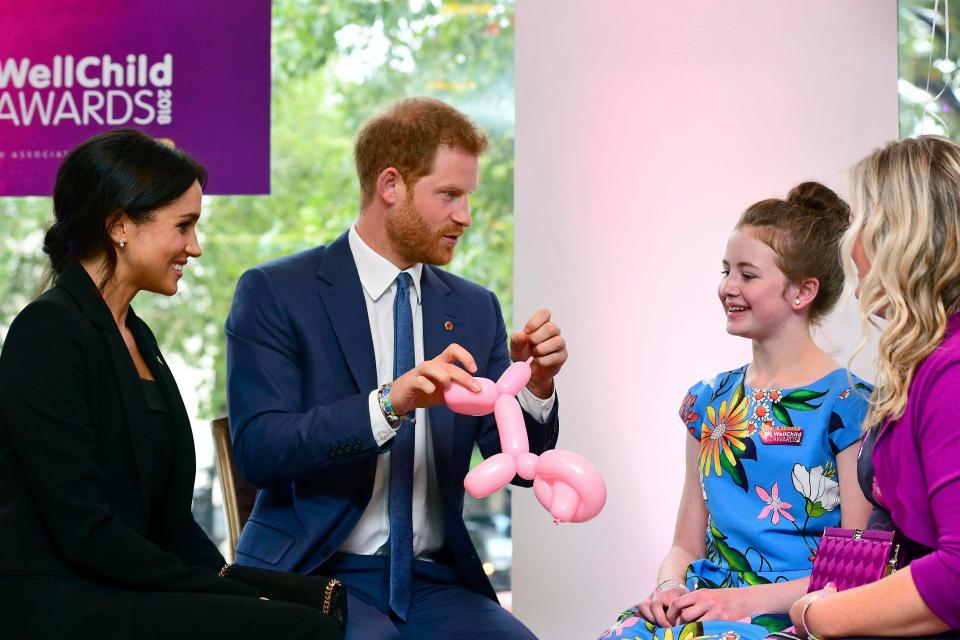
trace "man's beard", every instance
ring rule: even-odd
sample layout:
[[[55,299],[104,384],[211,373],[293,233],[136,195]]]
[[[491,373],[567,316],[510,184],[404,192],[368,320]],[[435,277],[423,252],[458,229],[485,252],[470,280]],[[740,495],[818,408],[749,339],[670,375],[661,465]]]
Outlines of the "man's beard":
[[[386,227],[387,235],[396,251],[405,259],[412,262],[434,265],[447,265],[452,259],[455,248],[444,241],[446,235],[461,235],[464,227],[453,222],[435,231],[424,219],[412,201],[412,197],[407,197],[397,212],[387,218]]]

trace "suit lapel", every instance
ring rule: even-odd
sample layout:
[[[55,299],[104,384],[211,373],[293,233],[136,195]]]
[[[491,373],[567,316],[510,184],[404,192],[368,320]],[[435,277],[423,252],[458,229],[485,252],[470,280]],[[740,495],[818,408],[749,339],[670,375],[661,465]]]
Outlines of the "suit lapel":
[[[463,326],[464,316],[460,307],[450,296],[453,290],[440,279],[431,266],[424,265],[421,280],[423,336],[425,361],[434,358],[441,353],[453,342],[463,345]],[[447,462],[452,459],[452,453],[454,442],[454,413],[443,404],[429,409],[431,435],[435,452],[434,456],[438,477],[442,478]]]
[[[320,295],[330,319],[333,329],[358,389],[362,391],[377,388],[377,381],[375,356],[365,300],[356,265],[349,247],[347,233],[344,233],[328,246],[324,252],[322,263],[317,275],[323,282]]]
[[[110,311],[93,281],[81,265],[74,263],[55,282],[70,294],[84,313],[99,330],[115,374],[118,387],[118,393],[126,420],[124,427],[128,432],[139,480],[139,494],[142,500],[143,514],[146,515],[149,502],[145,483],[147,471],[144,462],[150,454],[146,440],[135,436],[134,430],[148,418],[145,398],[142,391],[138,372]]]

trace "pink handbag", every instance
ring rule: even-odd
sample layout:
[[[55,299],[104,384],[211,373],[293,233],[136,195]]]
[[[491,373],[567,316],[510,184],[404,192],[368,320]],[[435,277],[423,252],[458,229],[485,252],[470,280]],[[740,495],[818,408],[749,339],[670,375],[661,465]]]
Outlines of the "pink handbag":
[[[895,532],[879,530],[867,530],[827,527],[820,541],[809,582],[808,592],[820,590],[828,583],[833,582],[840,591],[876,581],[900,568],[900,545],[895,541]]]

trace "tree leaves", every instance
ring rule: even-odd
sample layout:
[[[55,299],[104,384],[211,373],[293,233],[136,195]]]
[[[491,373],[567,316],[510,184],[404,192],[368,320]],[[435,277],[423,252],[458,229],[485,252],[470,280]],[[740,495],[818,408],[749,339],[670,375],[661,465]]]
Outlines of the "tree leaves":
[[[244,270],[271,259],[329,242],[348,228],[358,213],[359,191],[352,158],[353,136],[362,122],[394,101],[411,95],[432,95],[468,113],[488,134],[491,143],[480,164],[480,189],[470,198],[474,222],[461,240],[451,270],[496,292],[508,326],[512,326],[514,1],[502,0],[480,4],[460,3],[461,11],[451,11],[428,1],[415,11],[408,4],[381,0],[274,0],[272,7],[272,53],[271,196],[206,198],[204,219],[197,230],[205,253],[199,261],[191,264],[174,299],[145,294],[137,297],[133,306],[155,332],[168,359],[187,362],[194,379],[182,374],[181,384],[195,387],[200,405],[193,418],[203,420],[226,413],[225,339],[222,327],[231,305],[235,284]],[[33,297],[48,264],[41,248],[44,227],[52,221],[50,199],[0,199],[0,260],[6,277],[0,287],[0,331],[4,331],[16,313]],[[358,36],[352,40],[344,36],[356,31],[383,34],[386,52],[363,82],[346,82],[337,77],[337,65],[353,54],[376,44]]]

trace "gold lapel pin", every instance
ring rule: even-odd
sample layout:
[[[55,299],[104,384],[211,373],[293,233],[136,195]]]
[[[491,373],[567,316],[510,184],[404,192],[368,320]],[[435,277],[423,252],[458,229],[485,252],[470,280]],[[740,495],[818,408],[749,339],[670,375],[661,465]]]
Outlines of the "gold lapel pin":
[[[452,331],[454,327],[454,323],[448,320],[444,324],[444,328],[448,331]]]

